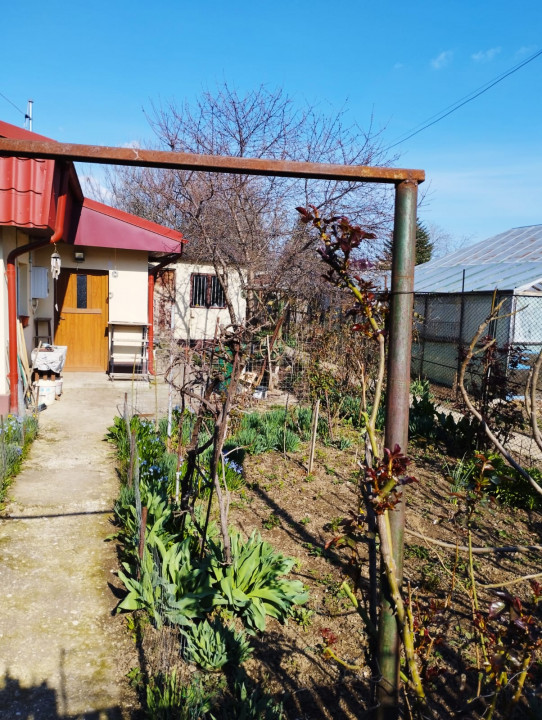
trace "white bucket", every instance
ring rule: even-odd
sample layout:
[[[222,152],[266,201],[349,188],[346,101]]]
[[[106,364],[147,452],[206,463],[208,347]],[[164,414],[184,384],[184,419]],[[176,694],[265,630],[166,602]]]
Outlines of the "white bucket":
[[[55,401],[56,393],[56,380],[48,380],[40,379],[35,384],[38,390],[38,405],[43,404],[47,406],[51,405]]]
[[[63,382],[63,378],[58,378],[54,381],[55,383],[55,393],[58,398],[62,393]]]

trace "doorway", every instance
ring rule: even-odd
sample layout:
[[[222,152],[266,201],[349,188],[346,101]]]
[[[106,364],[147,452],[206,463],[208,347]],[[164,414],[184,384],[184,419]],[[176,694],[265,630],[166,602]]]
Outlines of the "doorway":
[[[108,272],[77,269],[62,269],[57,282],[55,302],[59,310],[55,314],[55,344],[68,346],[65,369],[75,371],[106,371],[108,364]]]

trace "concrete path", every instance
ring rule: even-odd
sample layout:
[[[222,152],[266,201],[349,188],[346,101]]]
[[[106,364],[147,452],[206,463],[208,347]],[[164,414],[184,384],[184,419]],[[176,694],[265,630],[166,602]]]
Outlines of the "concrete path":
[[[153,413],[156,402],[154,389],[144,382],[117,381],[113,384],[103,374],[65,373],[63,396],[40,415],[40,433],[22,470],[9,491],[10,500],[0,522],[0,718],[38,720],[60,718],[100,720],[131,717],[135,699],[124,676],[137,662],[136,647],[126,631],[124,618],[111,615],[117,601],[107,583],[115,582],[116,555],[113,543],[103,542],[112,532],[111,510],[118,488],[111,445],[103,441],[106,430],[123,404],[125,391],[139,411]]]

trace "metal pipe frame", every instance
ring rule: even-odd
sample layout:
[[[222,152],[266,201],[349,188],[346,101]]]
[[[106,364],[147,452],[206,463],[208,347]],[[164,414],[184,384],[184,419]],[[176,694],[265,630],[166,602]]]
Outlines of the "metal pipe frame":
[[[35,141],[0,138],[0,156],[33,157],[47,159],[62,159],[101,164],[108,164],[224,173],[334,180],[357,181],[380,183],[395,183],[408,180],[420,183],[425,179],[425,171],[394,168],[298,162],[257,158],[214,156],[141,149],[135,148],[121,148],[61,143],[50,141]]]
[[[396,189],[389,331],[389,346],[385,445],[392,450],[398,444],[403,453],[407,453],[408,433],[409,400],[416,220],[417,186],[425,180],[425,171],[381,167],[349,166],[251,158],[199,155],[164,151],[68,144],[49,141],[16,140],[0,138],[0,156],[26,157],[145,167],[238,174],[394,184]],[[377,713],[381,719],[394,720],[399,716],[399,655],[400,643],[397,624],[389,596],[384,587],[383,607],[379,630],[379,653],[381,680],[378,689],[379,706]],[[390,515],[392,530],[392,542],[399,583],[402,582],[405,497],[403,492],[403,500]]]
[[[417,182],[405,181],[396,186],[389,326],[388,370],[386,404],[385,446],[392,450],[398,445],[403,454],[407,454],[413,305],[417,195]],[[385,579],[379,626],[379,640],[380,680],[378,688],[379,712],[379,720],[395,720],[398,716],[398,701],[400,661],[400,641],[397,622]],[[402,585],[405,512],[405,495],[404,488],[401,501],[390,514],[391,538],[398,583]]]

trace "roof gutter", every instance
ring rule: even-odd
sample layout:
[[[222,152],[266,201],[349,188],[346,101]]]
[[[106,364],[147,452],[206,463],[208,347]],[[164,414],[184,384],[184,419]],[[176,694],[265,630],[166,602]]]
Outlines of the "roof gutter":
[[[17,415],[19,411],[18,396],[18,380],[19,382],[17,351],[17,297],[15,260],[21,255],[62,240],[65,233],[69,170],[63,166],[61,172],[60,188],[53,235],[49,239],[41,240],[18,247],[11,251],[8,255],[6,263],[6,272],[8,291],[9,368],[8,378],[10,389],[10,412]]]
[[[181,253],[172,253],[164,258],[156,265],[149,269],[148,278],[148,370],[149,374],[155,375],[154,360],[154,296],[155,280],[158,272],[172,262],[181,257]]]

